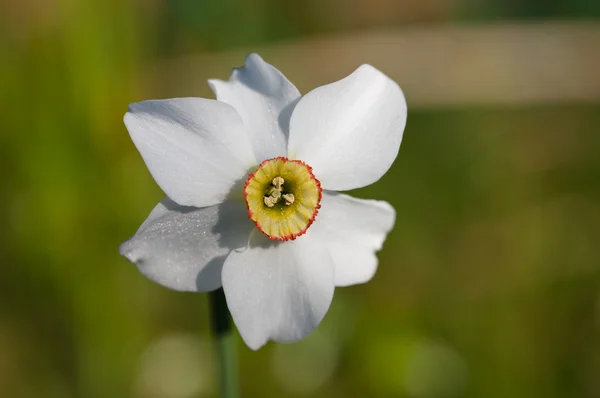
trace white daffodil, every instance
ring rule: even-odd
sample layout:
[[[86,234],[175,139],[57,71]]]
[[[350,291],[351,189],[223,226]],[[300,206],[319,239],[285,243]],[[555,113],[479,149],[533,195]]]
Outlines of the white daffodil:
[[[304,338],[318,325],[329,308],[335,287],[367,282],[376,272],[378,251],[394,223],[395,212],[387,202],[356,199],[336,191],[360,188],[376,182],[390,168],[398,153],[406,120],[406,101],[398,85],[372,66],[363,65],[343,80],[314,89],[304,96],[275,68],[252,53],[243,67],[235,70],[228,81],[210,80],[209,84],[218,99],[186,98],[147,101],[131,104],[124,120],[131,137],[155,180],[167,195],[153,210],[134,236],[121,246],[120,252],[148,278],[169,288],[182,291],[208,292],[223,287],[229,309],[243,339],[249,347],[256,350],[268,341],[291,342]]]

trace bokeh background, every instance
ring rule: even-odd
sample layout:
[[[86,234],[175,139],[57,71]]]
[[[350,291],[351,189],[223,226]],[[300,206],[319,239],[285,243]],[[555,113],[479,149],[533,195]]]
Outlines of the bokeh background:
[[[172,96],[209,96],[206,78],[226,78],[250,51],[257,51],[287,74],[302,92],[343,77],[361,63],[372,63],[397,80],[407,95],[410,115],[399,157],[381,182],[352,194],[390,201],[398,211],[397,223],[380,254],[380,269],[371,283],[337,290],[332,308],[316,332],[297,345],[269,345],[255,353],[239,341],[241,384],[244,397],[486,397],[600,397],[600,22],[600,2],[588,0],[565,1],[509,0],[310,0],[289,2],[276,0],[5,0],[0,3],[0,373],[0,397],[95,398],[184,398],[217,396],[206,295],[176,293],[149,282],[118,254],[118,245],[132,234],[163,195],[151,178],[122,124],[128,102]]]

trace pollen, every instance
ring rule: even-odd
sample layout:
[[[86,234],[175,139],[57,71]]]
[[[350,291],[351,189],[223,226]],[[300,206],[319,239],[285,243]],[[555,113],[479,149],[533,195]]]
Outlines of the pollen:
[[[289,160],[283,156],[263,161],[255,172],[249,175],[244,187],[244,192],[249,218],[256,224],[257,228],[272,240],[292,240],[305,233],[314,221],[320,207],[322,192],[320,183],[314,175],[310,166],[298,160]]]

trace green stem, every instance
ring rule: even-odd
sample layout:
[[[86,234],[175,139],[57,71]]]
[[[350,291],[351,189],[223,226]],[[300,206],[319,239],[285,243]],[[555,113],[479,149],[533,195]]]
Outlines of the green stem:
[[[220,398],[239,398],[237,367],[237,361],[234,336],[232,324],[223,289],[222,288],[210,293],[211,324],[215,340],[215,344],[219,362],[219,370]]]

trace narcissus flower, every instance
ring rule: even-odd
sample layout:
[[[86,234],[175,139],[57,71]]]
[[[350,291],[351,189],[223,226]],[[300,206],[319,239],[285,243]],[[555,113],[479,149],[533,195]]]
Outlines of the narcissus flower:
[[[406,119],[406,101],[398,85],[372,66],[362,65],[345,79],[315,89],[303,96],[279,71],[252,53],[243,67],[235,70],[228,81],[210,80],[209,84],[218,99],[186,98],[147,101],[131,104],[124,120],[131,137],[152,175],[167,197],[156,206],[134,236],[121,246],[120,252],[148,278],[169,288],[182,291],[208,292],[223,287],[230,311],[242,337],[249,347],[257,349],[269,341],[292,342],[303,338],[317,326],[329,308],[335,287],[368,282],[376,272],[378,251],[394,223],[395,212],[387,202],[357,199],[335,192],[363,187],[375,182],[387,172],[398,154]]]

